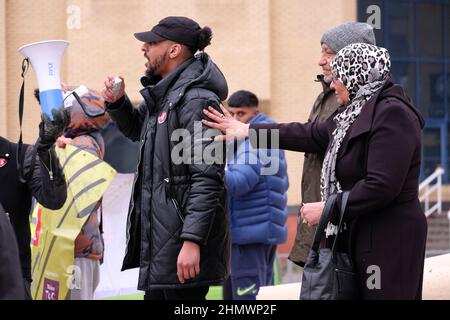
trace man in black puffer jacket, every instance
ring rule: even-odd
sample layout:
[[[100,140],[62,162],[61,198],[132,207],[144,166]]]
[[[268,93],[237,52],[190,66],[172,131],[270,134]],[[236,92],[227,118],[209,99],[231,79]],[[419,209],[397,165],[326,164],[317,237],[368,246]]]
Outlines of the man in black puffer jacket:
[[[194,56],[198,50],[202,51],[210,42],[212,35],[210,28],[202,28],[193,20],[183,17],[166,17],[149,31],[135,34],[136,39],[144,42],[142,49],[146,58],[147,76],[140,80],[146,87],[140,91],[145,100],[135,109],[125,94],[124,81],[118,93],[113,94],[113,77],[108,77],[102,93],[107,105],[107,110],[122,132],[131,140],[140,141],[139,163],[135,178],[127,226],[127,249],[122,270],[140,266],[138,289],[146,291],[145,299],[204,299],[209,289],[209,285],[222,282],[229,275],[230,247],[230,234],[226,210],[226,191],[224,183],[224,160],[217,157],[215,162],[205,160],[202,156],[212,149],[216,150],[216,156],[224,153],[224,145],[206,137],[208,128],[200,123],[205,117],[202,110],[208,106],[213,106],[219,110],[220,101],[227,98],[227,83],[220,70],[204,51]]]

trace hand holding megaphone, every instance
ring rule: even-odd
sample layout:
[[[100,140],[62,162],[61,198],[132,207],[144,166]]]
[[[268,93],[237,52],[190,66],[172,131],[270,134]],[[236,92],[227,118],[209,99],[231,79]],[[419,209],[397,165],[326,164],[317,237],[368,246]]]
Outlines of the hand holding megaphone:
[[[113,103],[117,101],[124,96],[125,92],[125,83],[123,77],[119,76],[113,76],[111,75],[107,77],[107,78],[104,82],[104,87],[101,93],[103,98],[106,102]]]
[[[70,112],[70,108],[60,108],[58,109],[52,109],[53,120],[52,121],[46,113],[41,113],[41,121],[39,125],[39,139],[37,143],[37,147],[38,151],[45,151],[51,148],[58,138],[63,134],[66,127],[70,124],[71,118]]]

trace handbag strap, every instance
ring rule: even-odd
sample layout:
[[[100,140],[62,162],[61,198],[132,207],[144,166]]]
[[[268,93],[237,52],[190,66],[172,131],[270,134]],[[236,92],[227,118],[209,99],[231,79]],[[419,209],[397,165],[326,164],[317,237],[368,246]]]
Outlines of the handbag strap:
[[[323,236],[323,231],[329,221],[330,217],[331,211],[335,203],[337,198],[337,193],[329,196],[324,207],[319,224],[316,231],[313,243],[311,250],[317,251]],[[332,248],[333,256],[334,257],[338,235],[342,227],[343,219],[345,212],[350,191],[344,191],[342,194],[341,208],[338,228],[338,231],[333,242]]]
[[[345,212],[348,199],[350,191],[344,191],[342,194],[341,205],[340,212],[340,216],[338,228],[337,233],[334,240],[332,248],[333,257],[334,259],[335,254],[337,239],[342,227],[343,220]]]
[[[334,194],[329,196],[325,204],[325,206],[323,210],[319,224],[316,231],[313,243],[311,250],[317,251],[319,247],[323,234],[323,230],[324,230],[329,220],[329,216],[332,208],[333,208],[337,196],[338,195]]]

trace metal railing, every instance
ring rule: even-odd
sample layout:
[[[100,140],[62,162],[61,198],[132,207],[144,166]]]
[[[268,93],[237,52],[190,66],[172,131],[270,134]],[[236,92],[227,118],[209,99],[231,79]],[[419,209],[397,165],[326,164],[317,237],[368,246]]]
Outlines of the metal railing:
[[[420,201],[424,203],[424,208],[425,216],[427,217],[436,212],[439,214],[442,212],[442,178],[444,171],[439,165],[434,172],[422,182],[419,186],[419,197]],[[434,192],[436,192],[436,203],[430,207],[430,195]]]

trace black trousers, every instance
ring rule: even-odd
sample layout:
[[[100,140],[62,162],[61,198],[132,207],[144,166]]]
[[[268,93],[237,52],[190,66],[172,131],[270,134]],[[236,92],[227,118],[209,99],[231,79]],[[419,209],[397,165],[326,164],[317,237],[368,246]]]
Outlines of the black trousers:
[[[31,289],[31,280],[25,279],[24,277],[23,282],[24,280],[25,296],[25,300],[32,300]]]
[[[232,300],[233,298],[232,290],[232,286],[231,277],[228,277],[228,279],[224,281],[223,286],[223,300]]]
[[[144,300],[206,300],[206,296],[209,290],[209,286],[201,286],[199,287],[186,288],[168,289],[158,289],[146,291],[144,296]]]

